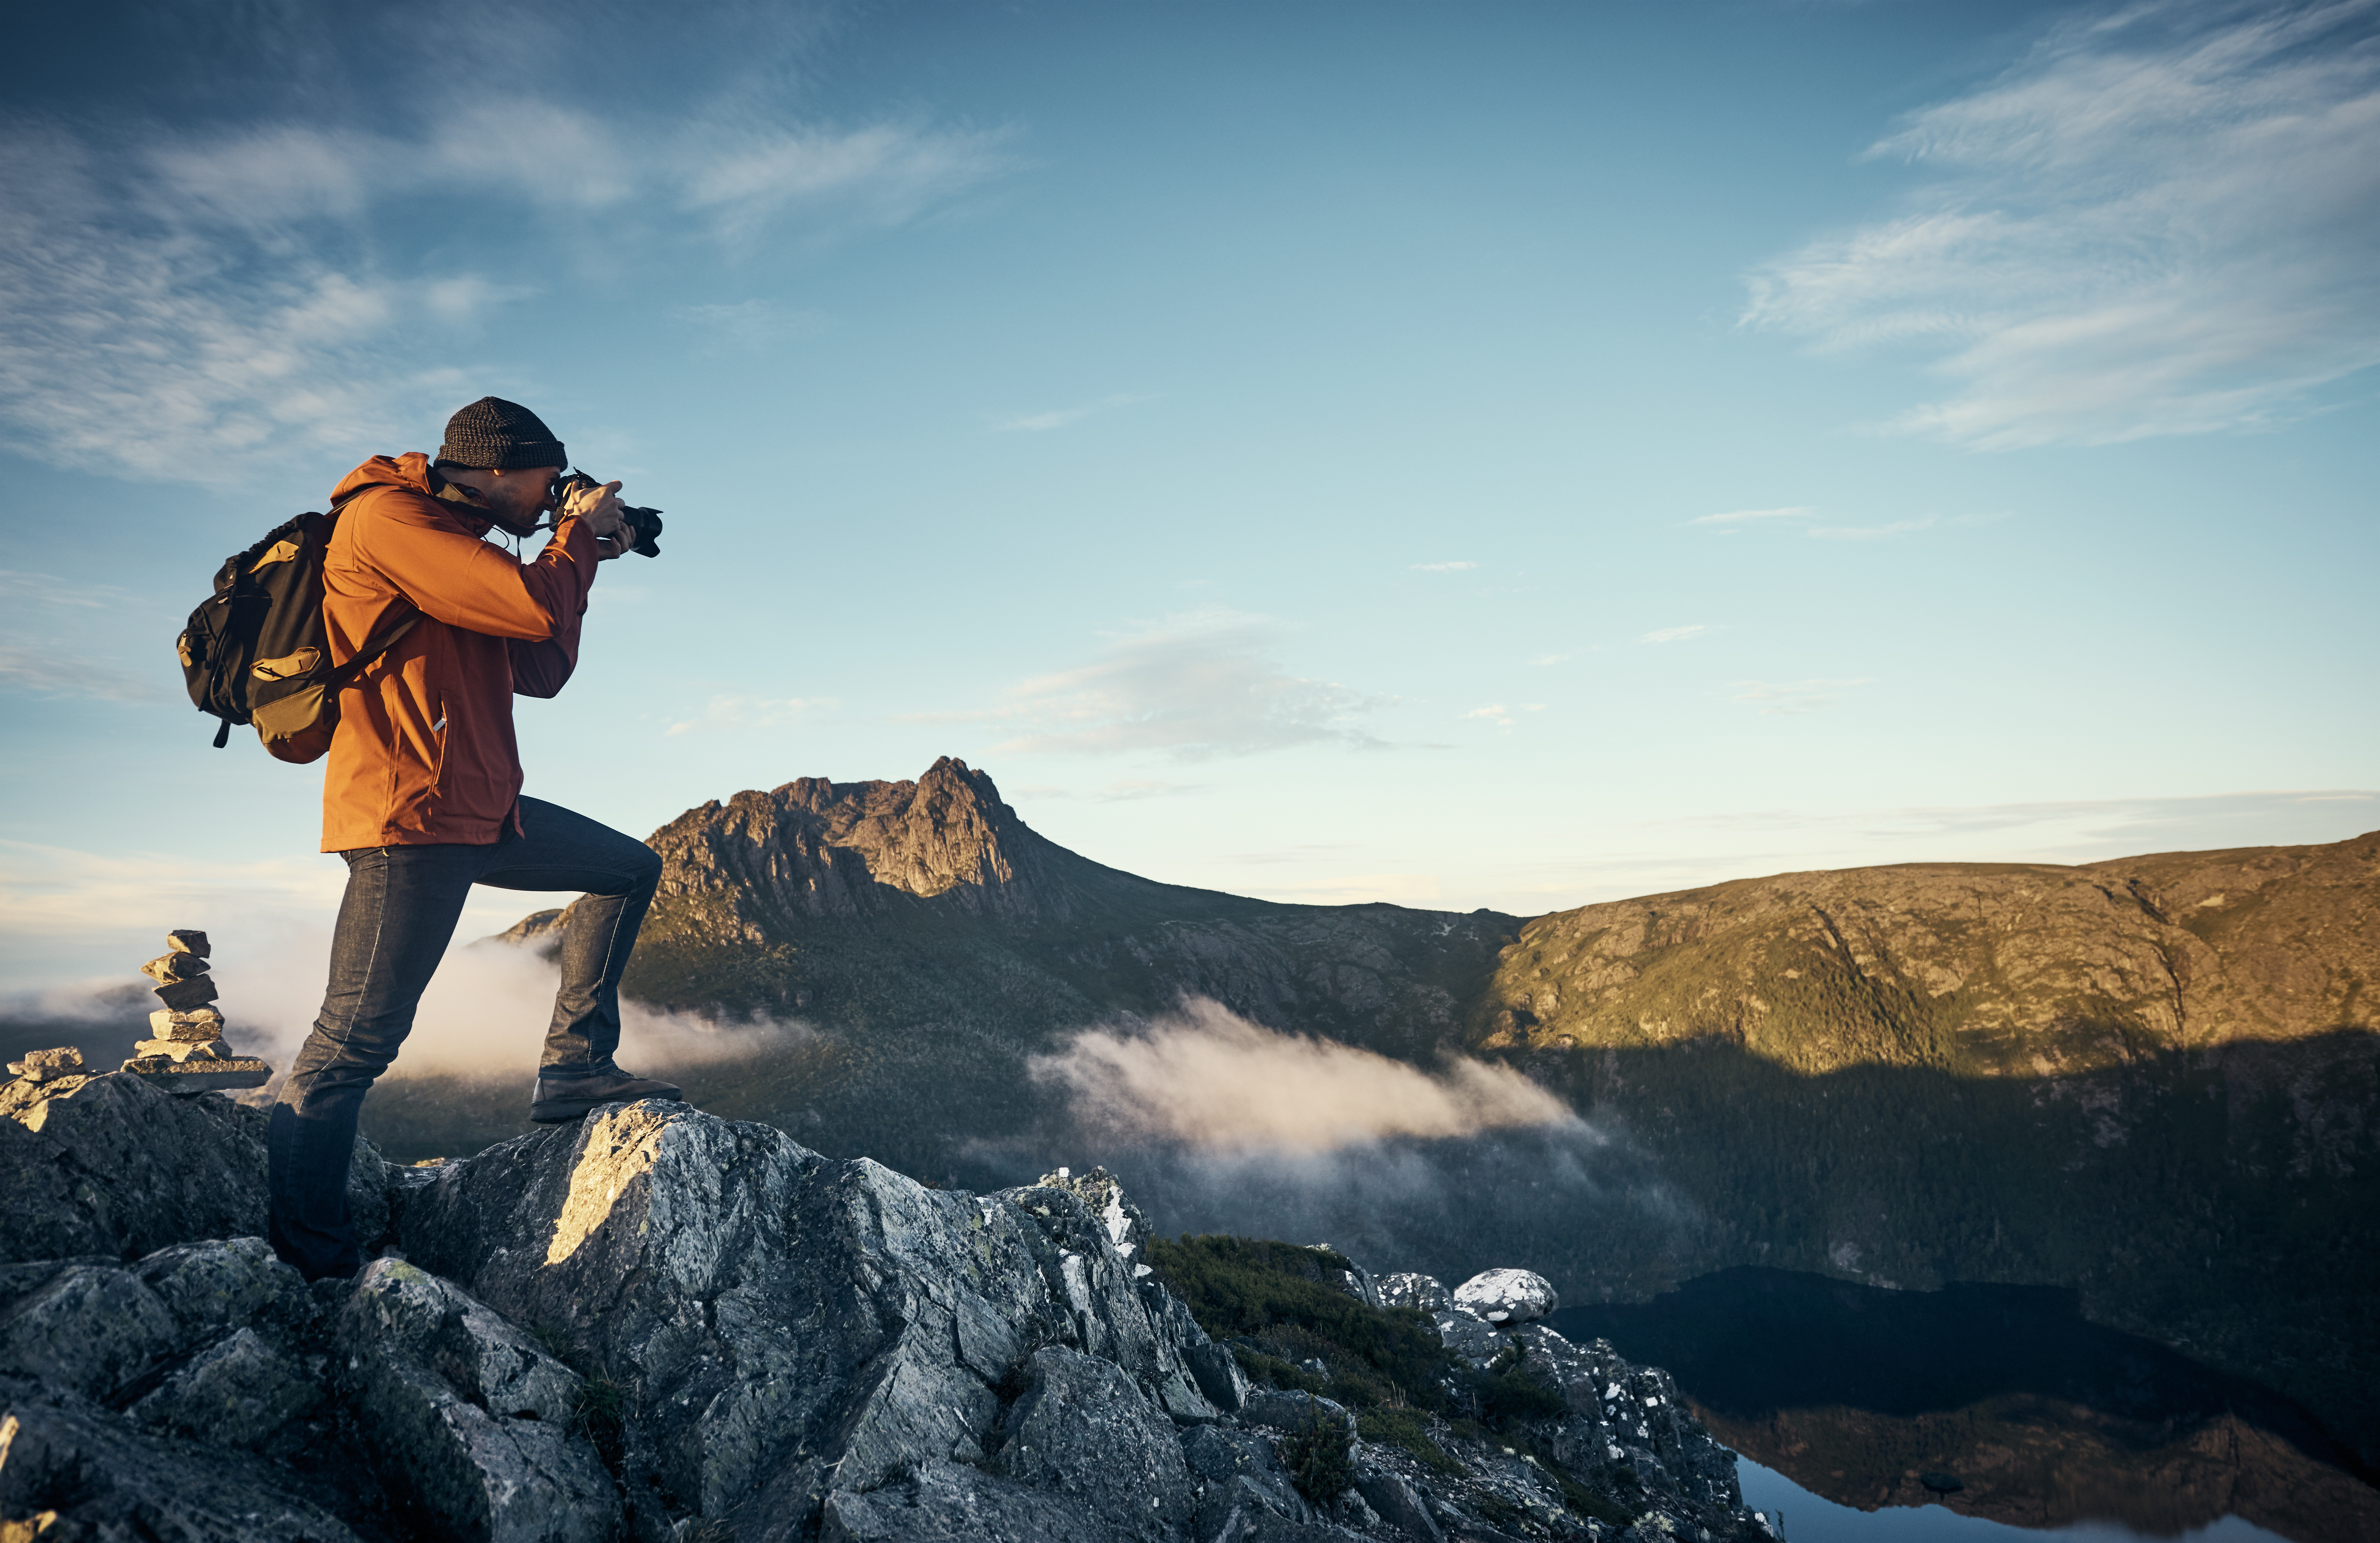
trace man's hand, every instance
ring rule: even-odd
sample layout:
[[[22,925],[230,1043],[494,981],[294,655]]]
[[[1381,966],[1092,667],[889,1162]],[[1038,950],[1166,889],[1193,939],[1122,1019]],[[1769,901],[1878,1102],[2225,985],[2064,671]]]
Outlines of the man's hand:
[[[587,520],[591,532],[598,538],[599,560],[609,560],[632,548],[636,537],[625,516],[624,507],[616,496],[622,485],[616,480],[594,490],[584,490],[572,495],[562,512],[565,517],[576,516]]]

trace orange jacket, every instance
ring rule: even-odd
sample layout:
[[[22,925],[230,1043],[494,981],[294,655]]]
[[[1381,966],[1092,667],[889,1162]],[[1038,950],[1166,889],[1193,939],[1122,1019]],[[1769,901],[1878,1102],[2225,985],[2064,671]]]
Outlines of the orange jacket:
[[[522,783],[512,715],[514,694],[552,697],[575,667],[581,621],[599,561],[596,540],[582,519],[565,517],[539,556],[526,563],[482,539],[492,525],[476,492],[436,477],[422,453],[371,458],[342,480],[334,497],[359,490],[341,509],[325,555],[323,615],[334,663],[342,664],[416,611],[421,618],[339,695],[340,720],[326,762],[322,850],[496,841],[513,817]]]

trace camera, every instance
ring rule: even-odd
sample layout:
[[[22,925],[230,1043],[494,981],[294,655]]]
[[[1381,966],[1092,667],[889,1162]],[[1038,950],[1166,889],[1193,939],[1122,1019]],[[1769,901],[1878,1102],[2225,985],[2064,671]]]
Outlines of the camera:
[[[662,512],[659,508],[624,505],[623,512],[635,541],[626,549],[650,558],[659,556],[657,541],[662,529]],[[604,484],[582,470],[574,470],[555,480],[552,492],[552,506],[558,511],[565,506],[569,499],[582,492],[600,490]]]

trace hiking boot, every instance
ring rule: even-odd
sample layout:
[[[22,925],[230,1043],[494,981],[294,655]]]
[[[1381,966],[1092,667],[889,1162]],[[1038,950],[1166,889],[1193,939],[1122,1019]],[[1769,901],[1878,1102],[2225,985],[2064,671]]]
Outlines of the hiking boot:
[[[669,1083],[631,1075],[615,1067],[584,1078],[564,1079],[539,1077],[530,1111],[531,1122],[542,1124],[566,1123],[579,1119],[600,1105],[630,1102],[648,1099],[678,1100],[683,1089]]]

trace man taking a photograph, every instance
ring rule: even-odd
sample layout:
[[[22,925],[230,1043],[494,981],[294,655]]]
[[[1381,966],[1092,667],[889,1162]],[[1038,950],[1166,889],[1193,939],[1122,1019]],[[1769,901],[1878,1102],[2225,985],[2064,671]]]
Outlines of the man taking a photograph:
[[[516,693],[550,699],[569,680],[596,566],[636,542],[613,484],[575,495],[559,512],[548,545],[528,562],[483,539],[492,528],[521,538],[538,529],[568,457],[546,426],[525,407],[487,396],[454,414],[438,456],[374,456],[344,479],[334,494],[337,523],[325,555],[323,619],[336,665],[396,638],[344,689],[325,775],[323,846],[348,865],[322,1009],[273,1108],[269,1134],[270,1241],[307,1279],[353,1275],[363,1263],[345,1190],[362,1104],[372,1081],[393,1063],[473,886],[587,892],[569,911],[559,951],[561,979],[529,1113],[539,1123],[577,1119],[600,1104],[679,1096],[678,1087],[625,1073],[612,1061],[622,1030],[617,989],[662,866],[643,843],[550,803],[524,796],[511,709]]]

